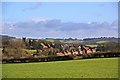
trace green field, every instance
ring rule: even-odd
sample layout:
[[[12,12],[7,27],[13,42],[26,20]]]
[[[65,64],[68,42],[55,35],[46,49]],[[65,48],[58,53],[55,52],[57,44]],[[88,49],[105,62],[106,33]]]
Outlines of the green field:
[[[96,43],[100,44],[110,42],[108,41],[100,41],[96,42]]]
[[[29,53],[36,53],[38,51],[36,50],[26,50],[28,49],[24,50],[27,51]]]
[[[89,45],[85,45],[88,46],[93,47],[97,47],[99,45],[93,44]]]
[[[100,59],[96,58],[98,59],[90,59],[78,60],[62,61],[48,62],[44,62],[28,63],[18,63],[12,64],[14,63],[7,64],[3,64],[3,69],[2,67],[3,73],[2,77],[5,78],[117,78],[118,76],[118,58],[98,58]]]

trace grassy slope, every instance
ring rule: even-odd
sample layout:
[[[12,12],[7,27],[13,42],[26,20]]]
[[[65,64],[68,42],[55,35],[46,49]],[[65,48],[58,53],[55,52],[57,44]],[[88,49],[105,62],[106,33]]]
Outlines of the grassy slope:
[[[111,58],[107,59],[109,58],[103,59],[105,58],[100,58],[98,59],[92,59],[86,60],[88,59],[80,60],[67,61],[51,62],[46,62],[30,63],[13,64],[3,64],[3,78],[117,78],[118,76],[118,58]]]
[[[38,51],[36,50],[31,50],[25,49],[25,51],[27,51],[29,53],[36,53]]]
[[[101,44],[102,43],[106,43],[110,41],[97,41],[99,42],[95,42]]]
[[[89,45],[85,45],[88,46],[93,47],[97,47],[99,45],[93,44]]]

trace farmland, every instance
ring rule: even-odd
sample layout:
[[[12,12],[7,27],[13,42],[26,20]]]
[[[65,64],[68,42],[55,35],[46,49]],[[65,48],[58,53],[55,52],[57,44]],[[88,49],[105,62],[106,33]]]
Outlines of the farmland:
[[[48,62],[44,62],[28,63],[17,63],[3,64],[3,69],[2,67],[3,72],[2,75],[3,73],[2,77],[5,78],[117,78],[118,76],[118,58],[98,58],[96,59],[90,59],[76,60],[62,61]]]

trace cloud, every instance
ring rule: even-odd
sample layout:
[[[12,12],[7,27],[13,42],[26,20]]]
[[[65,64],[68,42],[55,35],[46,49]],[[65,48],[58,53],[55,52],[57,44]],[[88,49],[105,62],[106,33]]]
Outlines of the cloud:
[[[40,17],[34,17],[34,19],[33,17],[31,21],[33,21],[37,23],[41,21],[45,22],[47,19],[48,18]]]
[[[117,37],[118,33],[118,29],[113,27],[116,26],[117,28],[117,24],[116,21],[112,21],[114,22],[110,24],[111,23],[105,22],[100,23],[98,22],[91,22],[90,24],[86,23],[81,23],[65,22],[60,21],[62,20],[56,19],[52,19],[54,20],[49,20],[34,22],[36,21],[21,22],[13,24],[12,23],[12,27],[11,29],[11,24],[9,23],[5,23],[3,26],[3,34],[6,34],[15,36],[24,37],[22,36],[31,37],[41,37],[45,38],[46,37],[63,38],[67,38],[71,37],[76,38],[93,37]]]
[[[45,25],[44,26],[48,28],[56,28],[60,27],[62,23],[61,24],[61,20],[55,19],[53,20],[47,20]]]
[[[22,10],[23,12],[26,11],[33,10],[38,8],[41,7],[41,3],[39,2],[38,1],[35,5],[28,7],[27,7]]]
[[[113,21],[111,25],[113,29],[118,29],[118,21],[116,20],[114,21]]]

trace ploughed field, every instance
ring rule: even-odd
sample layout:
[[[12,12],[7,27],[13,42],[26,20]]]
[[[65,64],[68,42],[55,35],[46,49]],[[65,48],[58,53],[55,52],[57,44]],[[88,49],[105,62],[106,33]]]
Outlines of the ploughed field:
[[[118,58],[99,58],[95,59],[89,59],[75,60],[61,61],[47,62],[43,62],[27,63],[15,63],[3,64],[2,67],[2,73],[3,71],[2,76],[4,78],[118,78]]]

